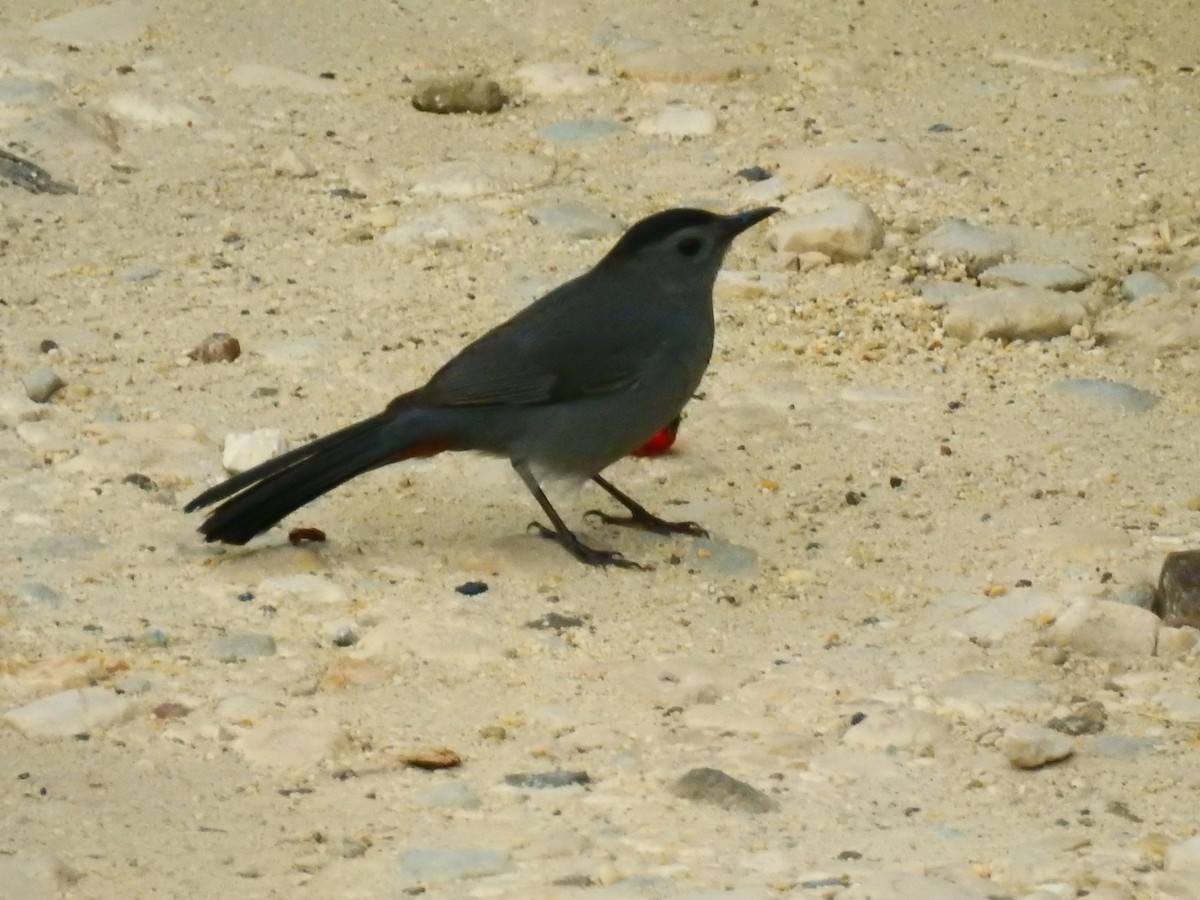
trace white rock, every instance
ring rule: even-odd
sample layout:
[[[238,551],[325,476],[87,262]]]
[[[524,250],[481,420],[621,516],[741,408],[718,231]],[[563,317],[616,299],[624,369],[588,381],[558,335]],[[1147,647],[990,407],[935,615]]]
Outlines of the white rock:
[[[30,29],[30,33],[37,37],[54,42],[77,45],[88,45],[129,42],[137,39],[150,21],[151,7],[147,4],[135,2],[118,2],[84,8],[42,21]]]
[[[232,432],[226,435],[223,448],[222,465],[231,474],[241,473],[286,451],[288,444],[282,432],[277,429],[260,429],[250,432]]]
[[[339,585],[328,579],[315,574],[301,573],[292,575],[271,576],[260,581],[256,589],[257,598],[276,605],[296,603],[343,604],[348,602],[347,592]]]
[[[310,178],[316,176],[318,172],[317,167],[308,159],[300,155],[294,148],[288,147],[279,153],[271,162],[272,171],[275,175],[299,178]]]
[[[1016,286],[1027,286],[1056,291],[1074,291],[1083,289],[1094,281],[1095,275],[1068,264],[1036,265],[1025,263],[1014,262],[995,265],[982,272],[979,277],[980,284],[985,287]]]
[[[990,291],[983,291],[951,304],[943,322],[943,328],[947,336],[966,342],[986,338],[1004,340],[1043,340],[1070,334],[1073,327],[1086,323],[1088,317],[1086,307],[1074,296],[1033,288],[1017,287]]]
[[[1130,274],[1123,279],[1121,286],[1121,295],[1128,301],[1137,301],[1150,296],[1156,296],[1169,293],[1170,288],[1167,282],[1158,274],[1148,271],[1139,271]]]
[[[108,99],[108,109],[116,117],[145,127],[168,126],[192,126],[204,123],[208,120],[208,115],[198,109],[178,100],[158,99],[135,92],[122,92]]]
[[[1184,841],[1171,845],[1166,849],[1164,857],[1164,868],[1169,871],[1183,871],[1200,872],[1200,834]]]
[[[1159,693],[1154,699],[1162,708],[1164,713],[1172,722],[1190,724],[1200,724],[1200,698],[1196,694],[1183,691],[1171,691]]]
[[[823,188],[787,201],[784,208],[793,215],[773,224],[768,239],[776,250],[795,253],[821,252],[834,261],[854,261],[864,259],[883,245],[883,225],[870,207],[839,188]]]
[[[1073,743],[1068,736],[1044,727],[1030,724],[1018,724],[1009,727],[997,742],[997,747],[1014,767],[1025,769],[1032,769],[1065,759],[1074,753]]]
[[[683,106],[669,106],[656,115],[639,123],[637,127],[639,133],[658,136],[672,137],[701,136],[712,134],[716,130],[718,122],[716,114],[709,110]]]
[[[293,719],[272,721],[245,730],[234,743],[235,748],[249,761],[276,769],[298,772],[310,771],[324,761],[334,758],[348,746],[348,738],[342,726],[332,718],[317,717],[309,719]]]
[[[773,176],[764,180],[750,183],[741,191],[741,199],[748,204],[759,205],[767,205],[776,203],[790,192],[788,181],[780,176]]]
[[[106,688],[90,687],[56,693],[8,711],[1,719],[27,737],[64,737],[102,729],[122,721],[132,713],[133,707],[130,700]]]
[[[1200,302],[1193,292],[1146,296],[1137,303],[1119,307],[1099,324],[1097,332],[1106,342],[1128,344],[1154,352],[1195,349],[1200,347]]]
[[[932,692],[934,697],[943,708],[971,718],[978,718],[997,712],[1008,710],[1019,710],[1027,713],[1047,709],[1051,706],[1050,695],[1039,685],[989,672],[973,672],[960,675],[935,687]]]
[[[846,730],[842,739],[848,745],[865,749],[889,751],[903,749],[920,756],[931,756],[948,741],[949,728],[943,720],[931,713],[901,708],[867,708],[863,719]]]
[[[475,240],[502,229],[506,226],[506,221],[500,216],[479,206],[464,204],[451,204],[441,207],[428,214],[406,222],[388,230],[381,238],[383,242],[405,246],[420,246],[441,248],[458,246],[462,241]]]
[[[428,196],[454,200],[462,200],[504,193],[529,191],[548,184],[554,175],[554,163],[544,157],[496,154],[477,160],[447,162],[424,168],[415,173],[410,190],[414,196]]]
[[[924,237],[919,244],[921,248],[946,258],[956,259],[969,264],[976,270],[983,270],[1000,263],[1005,256],[1014,252],[1015,244],[1010,237],[991,228],[977,226],[960,219],[950,219]]]
[[[614,236],[623,230],[616,220],[577,201],[567,201],[539,207],[530,211],[530,217],[537,224],[559,233],[572,240],[588,240]]]
[[[1090,655],[1114,657],[1146,657],[1154,655],[1160,623],[1159,618],[1148,610],[1115,601],[1081,598],[1060,615],[1046,633],[1050,641]]]
[[[609,79],[590,73],[579,67],[568,63],[533,63],[520,68],[515,72],[526,93],[537,96],[552,97],[567,95],[580,95],[610,84]]]
[[[1061,599],[1052,595],[1031,591],[984,599],[974,595],[960,597],[970,605],[969,611],[950,620],[946,625],[953,633],[978,642],[994,643],[1018,631],[1028,632],[1038,618],[1061,608]],[[955,595],[947,600],[959,599],[959,595]]]

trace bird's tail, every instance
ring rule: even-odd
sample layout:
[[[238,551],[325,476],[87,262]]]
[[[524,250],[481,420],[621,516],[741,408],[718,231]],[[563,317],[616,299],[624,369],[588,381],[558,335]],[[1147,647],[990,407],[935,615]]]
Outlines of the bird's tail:
[[[285,516],[358,475],[387,464],[411,458],[429,456],[453,448],[453,441],[435,432],[422,410],[390,408],[386,411],[315,440],[251,468],[198,495],[183,508],[189,513],[223,500],[198,528],[206,540],[240,545],[279,522]]]

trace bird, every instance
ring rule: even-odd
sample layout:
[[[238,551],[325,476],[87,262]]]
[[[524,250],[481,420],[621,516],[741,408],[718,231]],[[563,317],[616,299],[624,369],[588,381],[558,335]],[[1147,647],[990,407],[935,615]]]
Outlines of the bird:
[[[359,475],[394,463],[454,451],[473,451],[508,460],[551,524],[530,523],[530,529],[555,542],[583,564],[600,567],[647,569],[617,551],[586,545],[566,524],[540,486],[547,477],[593,482],[627,510],[625,516],[587,510],[604,523],[658,533],[708,536],[697,522],[671,522],[653,514],[601,475],[608,466],[639,448],[677,420],[698,387],[710,361],[714,339],[713,287],[726,253],[737,236],[778,211],[774,206],[725,215],[694,208],[672,208],[647,216],[628,228],[593,268],[555,288],[470,343],[421,386],[396,396],[382,411],[254,466],[200,493],[183,507],[186,513],[215,505],[198,529],[206,541],[242,545],[299,508]]]

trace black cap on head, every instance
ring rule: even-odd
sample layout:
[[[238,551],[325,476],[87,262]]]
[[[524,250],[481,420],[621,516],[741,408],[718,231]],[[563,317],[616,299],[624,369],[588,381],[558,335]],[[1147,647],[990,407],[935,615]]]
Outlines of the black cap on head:
[[[656,244],[684,229],[720,223],[728,226],[724,229],[728,240],[779,210],[774,207],[765,207],[723,217],[705,210],[693,208],[674,208],[653,214],[637,222],[626,231],[608,254],[609,259],[635,254],[645,248]]]

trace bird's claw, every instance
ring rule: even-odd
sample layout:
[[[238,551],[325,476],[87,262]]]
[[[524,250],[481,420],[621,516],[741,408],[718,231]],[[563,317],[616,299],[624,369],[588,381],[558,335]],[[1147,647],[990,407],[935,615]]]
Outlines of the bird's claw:
[[[626,558],[620,552],[591,547],[583,543],[571,532],[562,533],[547,527],[536,521],[532,521],[527,529],[535,532],[542,538],[556,542],[573,555],[576,559],[585,564],[601,567],[613,566],[621,568],[649,571],[649,567]]]
[[[616,516],[597,509],[592,509],[584,513],[584,517],[595,516],[606,524],[638,529],[661,535],[683,534],[699,538],[709,538],[709,532],[695,521],[674,522],[662,519],[649,513],[643,515],[633,514],[625,516]]]

